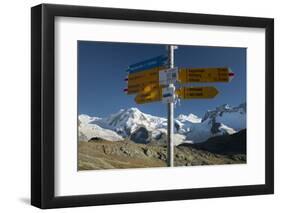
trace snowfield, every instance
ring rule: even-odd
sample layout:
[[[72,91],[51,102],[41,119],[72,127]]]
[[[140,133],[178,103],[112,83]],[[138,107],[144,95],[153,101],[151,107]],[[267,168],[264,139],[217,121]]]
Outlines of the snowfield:
[[[134,133],[138,132],[139,137],[148,137],[146,138],[139,138],[154,141],[161,140],[163,144],[163,138],[165,138],[167,133],[167,119],[165,118],[155,116],[141,112],[138,108],[130,108],[128,109],[122,109],[116,113],[104,118],[95,117],[91,117],[85,114],[79,115],[78,121],[79,131],[79,140],[87,141],[93,138],[99,138],[111,141],[118,141],[123,140],[126,138],[130,138]],[[246,102],[236,107],[232,107],[226,104],[220,106],[213,110],[208,110],[202,118],[200,118],[193,114],[186,115],[182,114],[175,118],[174,125],[174,142],[176,146],[182,143],[198,143],[206,141],[208,138],[219,135],[228,134],[233,134],[241,130],[246,128]],[[138,141],[138,137],[133,139]]]

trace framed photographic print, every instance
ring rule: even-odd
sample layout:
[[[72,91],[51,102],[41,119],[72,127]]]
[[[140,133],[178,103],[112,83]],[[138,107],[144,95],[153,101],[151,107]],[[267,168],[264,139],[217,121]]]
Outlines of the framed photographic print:
[[[31,8],[32,107],[31,174],[31,204],[40,208],[52,208],[146,202],[267,194],[272,194],[274,190],[274,25],[274,19],[217,15],[75,6],[43,4]]]

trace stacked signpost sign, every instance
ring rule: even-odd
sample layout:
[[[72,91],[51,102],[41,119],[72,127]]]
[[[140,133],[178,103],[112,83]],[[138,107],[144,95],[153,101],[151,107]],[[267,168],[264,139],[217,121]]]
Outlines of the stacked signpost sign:
[[[174,51],[178,46],[170,45],[167,47],[168,51],[168,56],[162,55],[130,65],[127,70],[128,75],[126,79],[127,83],[127,88],[123,90],[129,95],[132,94],[136,94],[135,101],[138,104],[143,104],[161,101],[168,105],[168,118],[167,141],[168,152],[167,155],[167,165],[173,168],[173,151],[174,147],[173,142],[174,104],[177,99],[213,99],[219,92],[216,88],[211,86],[201,87],[183,87],[175,88],[175,83],[183,84],[194,83],[213,83],[218,82],[225,83],[230,82],[234,75],[230,68],[225,67],[207,68],[179,68],[174,66]]]

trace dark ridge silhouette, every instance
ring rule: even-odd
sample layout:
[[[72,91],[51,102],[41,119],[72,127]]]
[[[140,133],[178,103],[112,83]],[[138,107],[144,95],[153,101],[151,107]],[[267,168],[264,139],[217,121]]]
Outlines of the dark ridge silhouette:
[[[212,153],[225,155],[246,154],[246,129],[245,129],[231,135],[227,135],[217,136],[210,138],[206,141],[201,143],[193,144],[182,144],[178,146],[186,146],[201,150],[204,150]]]

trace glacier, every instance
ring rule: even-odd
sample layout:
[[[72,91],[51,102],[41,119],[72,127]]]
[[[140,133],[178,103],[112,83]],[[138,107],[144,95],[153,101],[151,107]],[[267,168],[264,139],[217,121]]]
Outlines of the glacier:
[[[145,143],[152,142],[161,144],[165,143],[167,132],[167,119],[162,117],[155,116],[141,112],[138,108],[130,108],[126,109],[122,109],[115,113],[103,118],[93,117],[83,114],[79,115],[78,118],[79,140],[88,141],[94,138],[99,138],[112,141],[121,141],[128,138],[137,143]],[[215,136],[227,134],[233,134],[241,130],[246,128],[246,103],[243,103],[238,106],[232,107],[230,105],[226,104],[216,107],[215,109],[206,111],[203,117],[201,118],[196,115],[191,113],[187,115],[181,114],[174,119],[174,144],[177,145],[184,143],[200,143],[205,141],[209,138]]]

